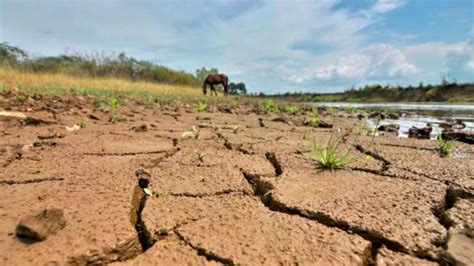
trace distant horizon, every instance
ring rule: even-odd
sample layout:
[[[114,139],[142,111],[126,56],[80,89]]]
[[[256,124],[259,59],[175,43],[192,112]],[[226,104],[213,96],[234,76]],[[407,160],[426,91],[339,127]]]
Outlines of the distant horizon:
[[[471,0],[450,1],[446,0],[420,1],[410,0],[306,1],[292,2],[284,0],[274,1],[252,1],[248,0],[208,1],[204,4],[200,1],[184,0],[174,2],[166,1],[93,1],[69,2],[50,0],[34,2],[21,2],[9,0],[0,0],[0,41],[23,49],[34,56],[57,56],[68,50],[76,52],[124,52],[128,55],[143,60],[149,60],[176,70],[181,70],[194,74],[199,67],[216,68],[221,72],[228,74],[231,82],[245,82],[250,93],[274,94],[287,92],[324,93],[342,92],[352,86],[359,87],[369,84],[416,86],[420,83],[439,84],[443,75],[448,75],[461,83],[473,82],[474,72],[474,30],[472,14],[473,4]]]

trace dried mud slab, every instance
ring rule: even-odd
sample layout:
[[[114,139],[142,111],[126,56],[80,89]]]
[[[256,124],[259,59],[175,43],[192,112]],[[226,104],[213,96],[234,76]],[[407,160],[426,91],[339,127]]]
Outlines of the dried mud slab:
[[[220,263],[212,261],[208,261],[206,257],[198,255],[197,251],[187,245],[175,235],[171,235],[157,242],[145,253],[141,254],[134,259],[122,262],[113,263],[109,265],[221,265]]]
[[[161,192],[187,196],[193,196],[197,197],[217,193],[241,192],[251,194],[251,187],[243,179],[239,170],[231,165],[224,165],[216,167],[204,167],[197,165],[178,165],[174,162],[166,162],[162,164],[152,172],[155,177],[156,181],[153,182],[153,186],[157,187]]]
[[[410,149],[399,147],[381,145],[375,144],[370,150],[380,155],[390,162],[390,167],[387,173],[399,177],[408,177],[412,179],[423,180],[428,182],[433,181],[437,181],[443,183],[447,183],[462,187],[471,191],[474,190],[474,159],[468,158],[461,159],[452,157],[442,158],[436,151],[416,149]]]
[[[251,265],[260,264],[268,265],[281,264],[310,264],[317,265],[340,264],[362,265],[367,262],[370,256],[371,243],[360,237],[348,234],[340,230],[328,227],[303,218],[275,212],[268,210],[258,199],[248,197],[241,200],[239,207],[216,209],[215,214],[180,227],[176,231],[181,239],[196,249],[201,250],[208,256],[215,257],[217,261]]]
[[[59,153],[52,157],[45,157],[44,166],[41,171],[44,176],[48,176],[54,173],[61,173],[63,181],[12,184],[14,185],[2,185],[2,192],[0,196],[0,216],[2,220],[0,227],[0,243],[3,243],[0,254],[1,264],[14,265],[57,263],[63,264],[67,262],[79,264],[88,263],[103,263],[135,256],[142,251],[134,228],[130,221],[130,207],[131,189],[136,183],[134,171],[138,167],[127,157],[68,157]],[[27,244],[20,241],[14,235],[16,225],[21,218],[29,213],[46,208],[58,208],[63,210],[67,224],[65,228],[41,242],[33,244]],[[11,173],[20,172],[26,165],[18,163],[10,164],[8,169]],[[62,157],[57,167],[46,167],[50,164],[54,165],[55,157]],[[28,161],[27,168],[34,169]]]
[[[434,266],[439,264],[437,263],[415,257],[402,253],[395,252],[388,249],[385,247],[380,248],[376,258],[376,265],[381,266],[389,266],[402,265],[407,266],[411,265],[428,266]]]
[[[314,219],[323,223],[353,231],[357,231],[369,239],[389,245],[393,249],[425,256],[435,257],[434,253],[438,248],[434,245],[446,237],[446,230],[437,220],[432,212],[432,208],[444,202],[445,187],[428,186],[405,180],[391,179],[367,173],[355,171],[339,171],[335,172],[321,171],[316,173],[306,172],[295,172],[282,175],[272,191],[272,204],[280,208],[289,210]]]
[[[463,199],[458,199],[452,208],[449,209],[445,214],[449,224],[450,224],[451,228],[459,228],[457,229],[466,228],[470,228],[474,229],[474,204],[473,200]]]

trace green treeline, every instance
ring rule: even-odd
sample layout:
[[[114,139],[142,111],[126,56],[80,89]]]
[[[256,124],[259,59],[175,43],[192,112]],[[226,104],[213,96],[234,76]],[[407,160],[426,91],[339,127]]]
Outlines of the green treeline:
[[[383,86],[379,84],[366,85],[357,89],[353,87],[341,93],[288,93],[269,96],[292,101],[305,102],[474,102],[474,83],[458,83],[455,81],[450,81],[443,78],[440,84],[434,85],[429,84],[425,85],[422,83],[415,87],[411,86],[401,87],[403,86],[393,86],[387,85]]]
[[[196,77],[189,73],[173,70],[164,66],[155,64],[149,61],[136,59],[123,53],[116,55],[106,55],[101,53],[64,55],[45,57],[30,57],[27,52],[17,47],[12,46],[6,43],[0,43],[0,67],[10,67],[29,72],[58,73],[62,73],[75,76],[98,77],[111,77],[131,80],[135,80],[190,86],[200,86],[200,82]]]

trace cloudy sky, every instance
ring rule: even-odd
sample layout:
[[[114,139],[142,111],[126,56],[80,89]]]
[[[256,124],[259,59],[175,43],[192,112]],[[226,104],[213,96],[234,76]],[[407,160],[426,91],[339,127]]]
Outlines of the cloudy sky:
[[[417,84],[421,81],[434,83],[439,82],[442,74],[448,74],[459,81],[474,81],[474,51],[473,0],[317,0],[312,1],[294,0],[224,0],[214,1],[204,0],[126,1],[0,0],[0,41],[21,47],[37,56],[62,54],[66,49],[77,52],[106,51],[124,52],[139,59],[148,59],[173,68],[192,72],[201,67],[215,67],[230,76],[231,81],[244,81],[251,92],[262,91],[269,93],[289,91],[314,91],[323,92],[344,90],[352,85],[358,86],[368,83]]]

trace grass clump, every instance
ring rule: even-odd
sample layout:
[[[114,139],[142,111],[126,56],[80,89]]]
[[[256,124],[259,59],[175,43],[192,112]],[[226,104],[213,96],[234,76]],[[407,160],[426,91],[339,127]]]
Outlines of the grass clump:
[[[76,124],[81,128],[85,128],[86,126],[86,121],[82,119]]]
[[[269,99],[263,100],[260,104],[263,110],[266,114],[277,113],[279,112],[279,108],[278,107],[273,100]]]
[[[109,98],[108,103],[109,110],[110,114],[110,120],[113,124],[114,123],[118,121],[118,111],[119,103],[118,99],[114,98]]]
[[[311,126],[313,127],[317,127],[319,125],[320,119],[318,112],[318,110],[315,106],[308,115],[308,120]]]
[[[348,107],[347,108],[347,112],[351,114],[353,116],[357,115],[357,111],[358,111],[356,107],[351,105]]]
[[[441,157],[445,157],[449,155],[453,149],[454,148],[454,144],[452,141],[443,139],[442,134],[443,133],[439,133],[437,137],[437,141],[438,149],[440,153]]]
[[[294,115],[298,112],[299,108],[297,106],[293,106],[287,105],[289,106],[285,106],[285,112],[289,115]]]
[[[341,139],[337,138],[333,140],[332,135],[326,146],[322,147],[314,143],[313,148],[310,153],[310,157],[314,160],[319,168],[331,170],[331,171],[344,168],[355,160],[351,156],[351,152],[349,150],[342,154],[338,151],[341,143]]]
[[[197,104],[196,108],[198,113],[202,113],[206,112],[208,107],[206,103],[199,101]]]

